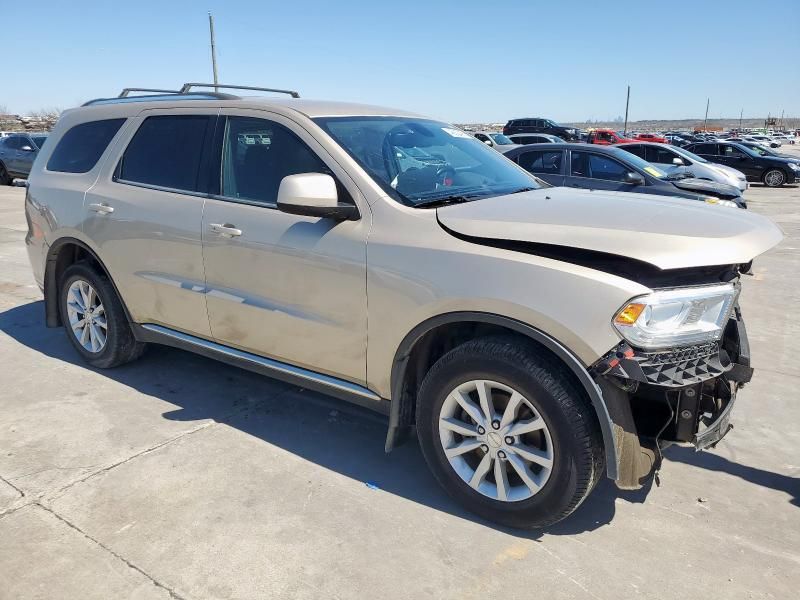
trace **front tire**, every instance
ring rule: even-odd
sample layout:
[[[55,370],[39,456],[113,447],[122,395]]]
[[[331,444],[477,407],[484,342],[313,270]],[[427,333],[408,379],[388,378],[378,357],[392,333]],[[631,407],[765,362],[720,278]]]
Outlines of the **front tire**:
[[[13,179],[3,164],[0,164],[0,185],[6,185],[11,186],[13,183]]]
[[[769,187],[779,187],[783,185],[786,180],[786,176],[784,172],[779,169],[771,169],[764,173],[763,180],[764,184]]]
[[[81,262],[68,267],[63,274],[60,287],[59,306],[62,321],[68,338],[73,346],[87,363],[98,368],[112,368],[136,359],[144,352],[145,345],[134,338],[122,305],[110,280],[85,263]]]
[[[494,337],[470,341],[448,352],[432,367],[424,379],[418,395],[417,431],[424,456],[436,479],[463,506],[485,518],[503,525],[519,528],[544,527],[565,518],[579,506],[596,485],[604,466],[601,437],[595,414],[584,394],[580,392],[564,365],[531,343],[514,338]]]

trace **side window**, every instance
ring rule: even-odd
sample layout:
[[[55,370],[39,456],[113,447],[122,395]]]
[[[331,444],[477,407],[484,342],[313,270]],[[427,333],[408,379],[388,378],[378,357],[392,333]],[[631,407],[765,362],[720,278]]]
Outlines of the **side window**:
[[[202,152],[208,126],[213,117],[198,115],[173,115],[168,116],[153,116],[146,118],[128,145],[118,167],[118,179],[129,182],[146,184],[178,190],[197,191]]]
[[[621,144],[620,148],[643,159],[648,160],[645,156],[646,152],[650,150],[650,149],[643,146],[632,144]]]
[[[701,143],[694,146],[691,151],[703,155],[712,155],[716,153],[714,145],[710,144]]]
[[[726,145],[720,145],[720,155],[728,157],[738,157],[745,156],[745,154],[734,146]]]
[[[488,136],[478,133],[474,135],[476,136],[475,137],[482,142],[485,142],[490,141]]]
[[[645,159],[649,162],[654,163],[671,165],[674,158],[678,157],[674,153],[667,149],[662,147],[648,147]],[[688,159],[684,159],[684,164],[688,163]]]
[[[625,165],[608,157],[595,154],[591,154],[589,159],[592,178],[611,181],[623,181],[625,175],[629,170]]]
[[[521,154],[518,159],[519,165],[530,172],[544,174],[559,174],[561,171],[562,155],[562,151],[532,151]]]
[[[270,205],[276,204],[279,186],[283,178],[289,175],[304,173],[331,173],[323,161],[289,129],[275,122],[257,118],[232,116],[228,118],[223,144],[222,179],[222,194],[227,197],[251,200]]]
[[[571,175],[577,177],[589,177],[588,164],[588,153],[572,151],[571,154]]]
[[[125,118],[89,122],[77,125],[68,130],[61,138],[49,159],[45,169],[50,171],[74,173],[86,173],[94,167],[110,142],[125,121]]]
[[[9,149],[15,150],[19,149],[23,145],[21,136],[10,136],[7,140],[5,145]]]

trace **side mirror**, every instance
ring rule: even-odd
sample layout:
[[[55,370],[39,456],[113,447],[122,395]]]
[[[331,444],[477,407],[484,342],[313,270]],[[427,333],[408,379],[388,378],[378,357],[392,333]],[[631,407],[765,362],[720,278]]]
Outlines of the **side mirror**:
[[[629,171],[624,176],[623,182],[630,185],[645,185],[645,180],[643,176],[637,172]]]
[[[34,148],[32,146],[28,145],[25,145],[20,148],[21,151],[32,152],[34,151]]]
[[[278,192],[277,201],[277,206],[280,211],[291,214],[313,217],[329,218],[337,220],[356,220],[360,216],[355,205],[339,203],[335,180],[330,175],[318,173],[304,173],[284,177],[281,181]]]
[[[682,158],[678,157],[674,157],[672,161],[672,164],[678,166],[682,166],[685,164]]]

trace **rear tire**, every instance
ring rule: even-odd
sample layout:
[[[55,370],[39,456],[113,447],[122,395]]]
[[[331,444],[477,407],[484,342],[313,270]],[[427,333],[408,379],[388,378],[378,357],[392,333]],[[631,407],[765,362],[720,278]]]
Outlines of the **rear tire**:
[[[142,355],[146,347],[144,343],[138,342],[134,337],[123,307],[110,280],[104,275],[100,274],[87,263],[79,262],[68,267],[63,274],[59,290],[59,308],[62,322],[69,340],[85,361],[96,368],[112,368],[134,360]]]
[[[776,168],[777,169],[771,169],[764,173],[762,180],[765,185],[769,187],[779,187],[783,185],[786,181],[786,177],[785,173],[781,170]]]
[[[600,478],[604,467],[602,440],[594,410],[563,364],[534,345],[512,337],[492,337],[470,341],[452,350],[437,361],[424,378],[418,395],[417,430],[423,454],[436,479],[452,497],[469,510],[489,520],[514,528],[532,528],[550,525],[570,515],[590,493]],[[511,405],[520,407],[513,421],[506,413]]]

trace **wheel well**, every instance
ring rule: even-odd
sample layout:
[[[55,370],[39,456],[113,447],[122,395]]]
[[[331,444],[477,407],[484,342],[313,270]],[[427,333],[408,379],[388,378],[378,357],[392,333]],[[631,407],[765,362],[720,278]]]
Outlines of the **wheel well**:
[[[62,243],[50,249],[46,263],[44,289],[46,318],[48,327],[57,327],[62,324],[58,306],[59,284],[66,269],[77,262],[86,262],[100,273],[110,278],[105,267],[90,249],[79,242],[75,241]]]
[[[549,355],[560,362],[564,361],[544,345],[521,332],[499,324],[476,321],[462,321],[442,324],[429,330],[414,343],[406,361],[402,381],[394,388],[401,390],[398,398],[393,395],[393,402],[399,401],[399,426],[412,426],[415,422],[417,398],[417,393],[426,374],[439,359],[452,349],[468,341],[479,338],[501,335],[519,340],[520,343],[535,347],[537,352]],[[565,375],[572,379],[577,390],[583,390],[583,386],[569,368],[564,368]]]

